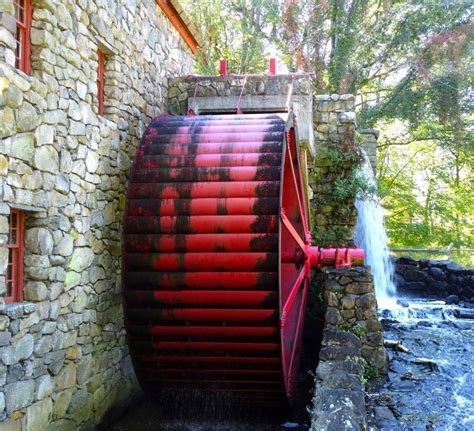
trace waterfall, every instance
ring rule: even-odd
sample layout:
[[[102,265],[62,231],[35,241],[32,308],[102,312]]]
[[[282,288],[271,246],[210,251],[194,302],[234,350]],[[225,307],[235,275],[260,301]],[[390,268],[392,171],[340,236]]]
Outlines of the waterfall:
[[[374,279],[377,301],[380,308],[393,308],[396,303],[396,291],[393,279],[394,271],[393,264],[390,259],[387,244],[387,237],[384,224],[382,209],[379,204],[377,195],[374,193],[359,193],[356,199],[357,219],[355,230],[355,241],[358,246],[365,250],[366,264],[371,266],[371,269]],[[373,171],[368,158],[365,152],[363,152],[364,158],[360,173],[368,183],[374,191],[376,189],[376,183]]]

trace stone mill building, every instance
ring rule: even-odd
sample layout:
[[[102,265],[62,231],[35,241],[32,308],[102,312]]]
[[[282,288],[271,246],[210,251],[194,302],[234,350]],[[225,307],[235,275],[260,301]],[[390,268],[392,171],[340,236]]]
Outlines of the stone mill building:
[[[298,121],[306,198],[317,210],[311,222],[320,235],[315,237],[320,245],[328,244],[338,234],[351,243],[356,211],[349,195],[344,205],[334,201],[332,190],[334,178],[330,160],[317,155],[330,146],[350,150],[356,149],[356,130],[353,95],[314,95],[310,78],[304,74],[202,77],[191,76],[199,38],[177,0],[0,0],[0,431],[93,430],[139,391],[126,341],[122,304],[121,267],[122,227],[127,181],[136,149],[150,119],[167,112],[184,116],[190,107],[196,113],[235,112],[236,104],[248,112],[280,112],[288,108],[288,89],[292,89],[291,107]],[[365,425],[364,395],[360,379],[362,358],[383,372],[386,362],[371,275],[365,268],[328,273],[320,288],[327,307],[322,322],[326,329],[318,376],[314,423],[326,421],[337,402],[325,403],[330,395],[344,400],[346,419],[362,430]],[[334,393],[333,369],[346,364],[347,354],[358,364],[349,367],[354,388]],[[350,157],[340,164],[341,175],[351,176],[353,161]],[[364,328],[362,340],[343,330],[357,324]],[[373,148],[376,137],[371,130],[357,134],[368,142]]]
[[[105,418],[110,409],[129,397],[136,385],[125,342],[120,291],[121,222],[126,180],[133,154],[146,124],[155,116],[163,112],[169,78],[191,74],[197,41],[178,2],[146,0],[0,0],[0,430],[64,430],[92,429]]]

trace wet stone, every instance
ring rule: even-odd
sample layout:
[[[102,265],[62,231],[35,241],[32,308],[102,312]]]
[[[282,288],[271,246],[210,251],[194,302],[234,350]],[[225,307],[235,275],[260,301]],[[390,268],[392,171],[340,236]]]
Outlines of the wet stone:
[[[360,350],[352,347],[334,346],[328,346],[322,348],[320,352],[320,360],[346,360],[347,358],[356,357],[360,356]]]
[[[355,335],[349,332],[345,331],[338,331],[331,329],[325,329],[324,332],[323,344],[327,346],[335,345],[340,346],[351,347],[355,349],[360,349],[362,345],[360,339]]]

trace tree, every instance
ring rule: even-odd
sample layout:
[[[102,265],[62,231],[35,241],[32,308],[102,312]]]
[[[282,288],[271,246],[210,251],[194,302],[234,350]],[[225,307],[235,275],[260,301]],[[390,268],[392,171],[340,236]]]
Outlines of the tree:
[[[348,92],[357,94],[358,124],[363,127],[376,127],[382,130],[379,146],[379,181],[384,204],[387,210],[390,239],[394,245],[445,246],[450,243],[472,247],[473,233],[467,226],[472,225],[474,128],[472,124],[473,49],[474,29],[472,0],[285,0],[279,2],[267,0],[188,0],[191,14],[207,41],[203,49],[203,61],[199,64],[198,71],[215,73],[218,58],[229,58],[233,71],[258,72],[266,69],[266,53],[269,47],[276,46],[289,69],[314,72],[314,90],[319,93]]]
[[[204,43],[200,51],[197,64],[197,72],[203,74],[217,74],[219,59],[227,59],[229,64],[229,70],[235,73],[242,73],[261,72],[267,68],[269,54],[265,52],[278,17],[279,6],[277,2],[270,0],[185,0],[184,3],[194,24],[202,36]]]

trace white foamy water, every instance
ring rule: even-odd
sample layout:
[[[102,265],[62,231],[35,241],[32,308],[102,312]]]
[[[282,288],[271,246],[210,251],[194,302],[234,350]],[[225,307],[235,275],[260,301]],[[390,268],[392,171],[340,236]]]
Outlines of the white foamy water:
[[[396,291],[393,279],[394,269],[389,254],[382,210],[378,202],[378,197],[374,194],[369,194],[366,196],[357,196],[355,207],[356,205],[358,215],[355,230],[355,242],[357,246],[364,249],[365,253],[365,260],[366,264],[371,266],[379,308],[392,309],[396,307]],[[373,171],[368,158],[364,151],[364,161],[362,167],[361,173],[371,187],[376,188],[376,184]]]

